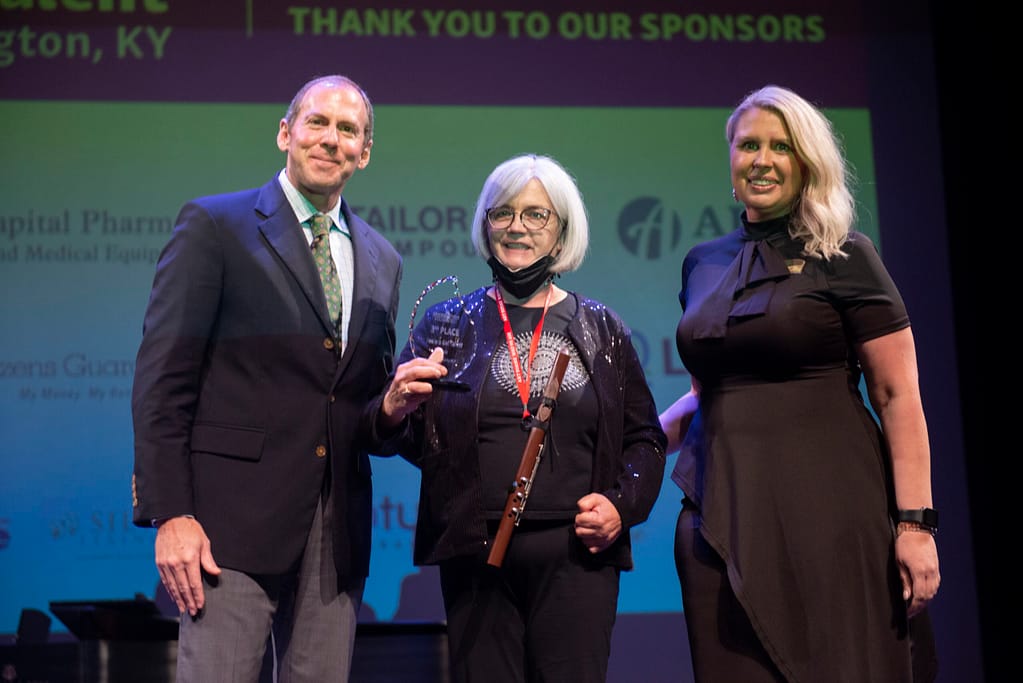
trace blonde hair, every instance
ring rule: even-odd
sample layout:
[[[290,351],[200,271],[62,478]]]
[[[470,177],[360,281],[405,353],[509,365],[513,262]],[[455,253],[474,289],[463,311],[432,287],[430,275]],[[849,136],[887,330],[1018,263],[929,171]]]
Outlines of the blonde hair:
[[[730,146],[733,142],[739,118],[753,107],[773,112],[780,117],[788,129],[797,159],[804,168],[804,182],[792,209],[790,235],[804,244],[804,253],[809,256],[827,259],[837,255],[845,256],[840,247],[847,238],[855,217],[855,202],[849,187],[853,179],[830,121],[814,106],[791,90],[779,86],[769,85],[748,94],[728,118],[725,131]]]

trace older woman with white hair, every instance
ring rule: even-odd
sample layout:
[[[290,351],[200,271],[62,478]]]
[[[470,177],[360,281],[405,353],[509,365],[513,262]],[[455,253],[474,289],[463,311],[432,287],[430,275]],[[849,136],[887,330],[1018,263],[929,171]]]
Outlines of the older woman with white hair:
[[[439,351],[414,357],[411,341],[374,413],[375,429],[397,434],[395,450],[422,470],[414,555],[415,564],[439,564],[453,681],[605,681],[621,571],[631,569],[630,528],[646,520],[660,489],[666,439],[627,326],[608,306],[556,286],[555,278],[580,266],[589,244],[586,210],[575,181],[560,164],[546,156],[522,155],[503,162],[488,176],[478,200],[472,227],[473,243],[493,272],[493,284],[429,308],[412,339],[422,339],[438,326],[467,331],[468,349],[452,345],[447,359]],[[487,562],[528,437],[524,428],[536,414],[555,359],[563,347],[570,356],[545,439],[542,462],[528,492],[528,502],[499,565]],[[469,391],[444,391],[433,381],[447,374],[444,360],[463,367],[458,378]],[[466,315],[468,326],[452,322]]]

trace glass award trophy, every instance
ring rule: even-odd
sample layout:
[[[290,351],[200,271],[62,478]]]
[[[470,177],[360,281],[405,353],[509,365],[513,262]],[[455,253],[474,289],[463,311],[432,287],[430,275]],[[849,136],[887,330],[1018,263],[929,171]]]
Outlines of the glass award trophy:
[[[458,278],[454,275],[448,275],[432,282],[424,288],[413,304],[409,325],[409,347],[414,357],[427,358],[438,347],[444,351],[443,363],[448,370],[447,376],[437,379],[423,380],[438,389],[460,391],[469,391],[470,385],[458,379],[470,364],[476,352],[475,325],[465,306],[465,302],[458,289]],[[417,315],[424,302],[428,303],[424,320],[417,329]],[[451,287],[441,287],[448,282]]]

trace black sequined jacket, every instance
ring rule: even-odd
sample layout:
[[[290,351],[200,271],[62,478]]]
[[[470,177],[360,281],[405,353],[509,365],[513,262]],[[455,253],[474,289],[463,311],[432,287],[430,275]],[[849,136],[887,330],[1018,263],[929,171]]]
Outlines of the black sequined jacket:
[[[646,520],[660,490],[665,464],[666,437],[660,427],[657,410],[628,329],[614,311],[596,301],[571,293],[577,300],[577,312],[565,331],[578,349],[597,396],[600,419],[593,461],[591,490],[605,495],[616,507],[622,519],[623,532],[614,544],[597,557],[624,570],[633,568],[629,528]],[[411,416],[400,437],[390,440],[382,455],[399,454],[421,469],[421,486],[413,557],[416,565],[433,564],[454,557],[478,554],[488,548],[487,526],[483,509],[477,449],[477,421],[464,419],[464,415],[478,415],[479,393],[472,392],[438,391]],[[486,307],[486,287],[464,296],[464,307],[473,332],[465,337],[475,337],[474,354],[460,378],[474,388],[482,386],[498,344],[504,340],[502,323],[492,307]],[[458,300],[450,300],[431,308],[417,327],[417,336],[440,316],[450,321],[459,311]],[[556,408],[550,426],[554,434],[567,427],[557,422]],[[399,362],[410,359],[412,351],[406,345]],[[378,412],[382,395],[374,407]]]

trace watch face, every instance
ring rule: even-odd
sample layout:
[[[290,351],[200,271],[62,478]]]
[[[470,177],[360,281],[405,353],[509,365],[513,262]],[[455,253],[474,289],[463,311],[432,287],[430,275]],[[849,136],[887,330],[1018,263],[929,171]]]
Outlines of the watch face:
[[[919,508],[921,509],[903,510],[899,510],[898,515],[898,521],[909,521],[918,523],[933,530],[937,530],[938,526],[938,515],[937,511],[931,508]]]

